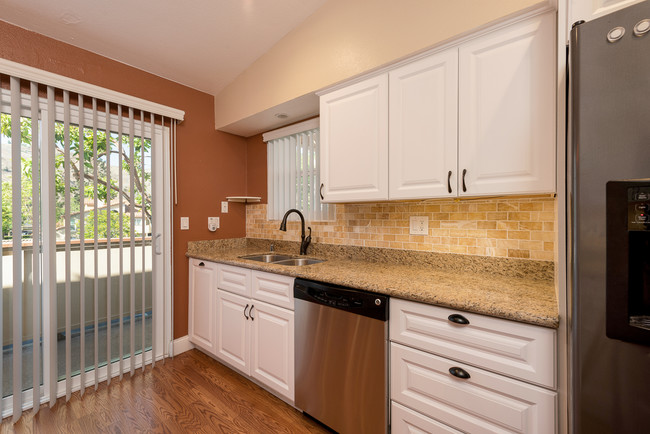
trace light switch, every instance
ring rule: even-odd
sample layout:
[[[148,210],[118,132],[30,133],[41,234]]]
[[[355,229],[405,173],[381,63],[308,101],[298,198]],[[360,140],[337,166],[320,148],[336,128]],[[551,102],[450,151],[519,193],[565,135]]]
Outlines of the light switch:
[[[428,216],[410,216],[410,235],[428,235]]]
[[[228,201],[222,201],[221,204],[221,212],[224,213],[228,213]]]
[[[180,220],[180,229],[183,230],[189,230],[189,217],[181,217]]]

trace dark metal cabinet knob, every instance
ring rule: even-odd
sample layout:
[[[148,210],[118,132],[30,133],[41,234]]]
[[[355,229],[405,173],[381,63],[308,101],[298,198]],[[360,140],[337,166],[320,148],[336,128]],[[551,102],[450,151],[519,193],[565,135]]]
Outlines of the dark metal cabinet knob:
[[[204,262],[201,262],[197,265],[201,267],[205,266]]]
[[[452,367],[450,368],[449,369],[449,373],[454,376],[461,379],[467,379],[471,378],[470,374],[466,371],[463,369],[459,367]]]
[[[465,317],[463,315],[457,314],[452,314],[448,316],[448,320],[451,322],[462,325],[466,325],[470,324],[469,320]]]

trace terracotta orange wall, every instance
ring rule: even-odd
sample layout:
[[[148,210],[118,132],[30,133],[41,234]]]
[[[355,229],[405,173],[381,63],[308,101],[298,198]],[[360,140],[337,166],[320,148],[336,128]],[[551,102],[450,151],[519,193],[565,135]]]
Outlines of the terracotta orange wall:
[[[245,207],[232,205],[228,214],[220,214],[220,203],[226,196],[243,194],[246,190],[246,139],[214,130],[214,102],[212,96],[95,54],[0,21],[0,57],[186,111],[185,119],[177,128],[177,158],[178,204],[173,208],[174,264],[174,338],[187,335],[188,317],[188,263],[185,253],[188,241],[245,236]],[[220,216],[221,228],[214,234],[207,230],[207,216]],[[190,216],[190,231],[179,231],[180,216]]]

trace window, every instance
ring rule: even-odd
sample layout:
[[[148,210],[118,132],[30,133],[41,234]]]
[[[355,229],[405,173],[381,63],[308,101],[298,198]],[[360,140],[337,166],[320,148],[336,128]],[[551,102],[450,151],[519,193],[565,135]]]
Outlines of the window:
[[[320,176],[319,119],[314,119],[266,133],[262,136],[267,143],[268,202],[267,215],[269,220],[280,220],[288,209],[295,208],[301,211],[304,215],[306,220],[333,220],[335,211],[334,205],[321,203],[320,188]]]

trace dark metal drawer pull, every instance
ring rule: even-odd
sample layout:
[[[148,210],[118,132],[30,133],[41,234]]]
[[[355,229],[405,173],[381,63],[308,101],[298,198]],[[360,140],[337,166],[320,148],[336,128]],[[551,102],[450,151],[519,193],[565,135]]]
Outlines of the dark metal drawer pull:
[[[466,193],[467,189],[465,181],[465,178],[467,173],[467,169],[463,169],[462,176],[462,187],[464,193],[465,191]]]
[[[247,321],[249,318],[247,314],[246,311],[248,309],[249,305],[250,304],[247,304],[244,309],[244,315]]]
[[[251,305],[251,307],[249,311],[249,315],[252,321],[254,321],[255,318],[253,317],[252,312],[254,308],[254,305]]]
[[[321,200],[324,200],[323,191],[322,193],[324,185],[325,184],[321,183],[320,190],[320,194]]]
[[[470,324],[469,320],[462,315],[458,314],[452,314],[448,316],[448,320],[451,322],[462,325],[466,325]]]
[[[197,265],[202,267],[205,266],[204,262],[201,262]]]
[[[452,171],[448,171],[448,193],[452,193],[452,189],[450,181],[452,175]]]
[[[450,374],[458,378],[463,379],[468,379],[470,378],[470,374],[466,371],[463,369],[459,367],[450,367],[449,370]]]

